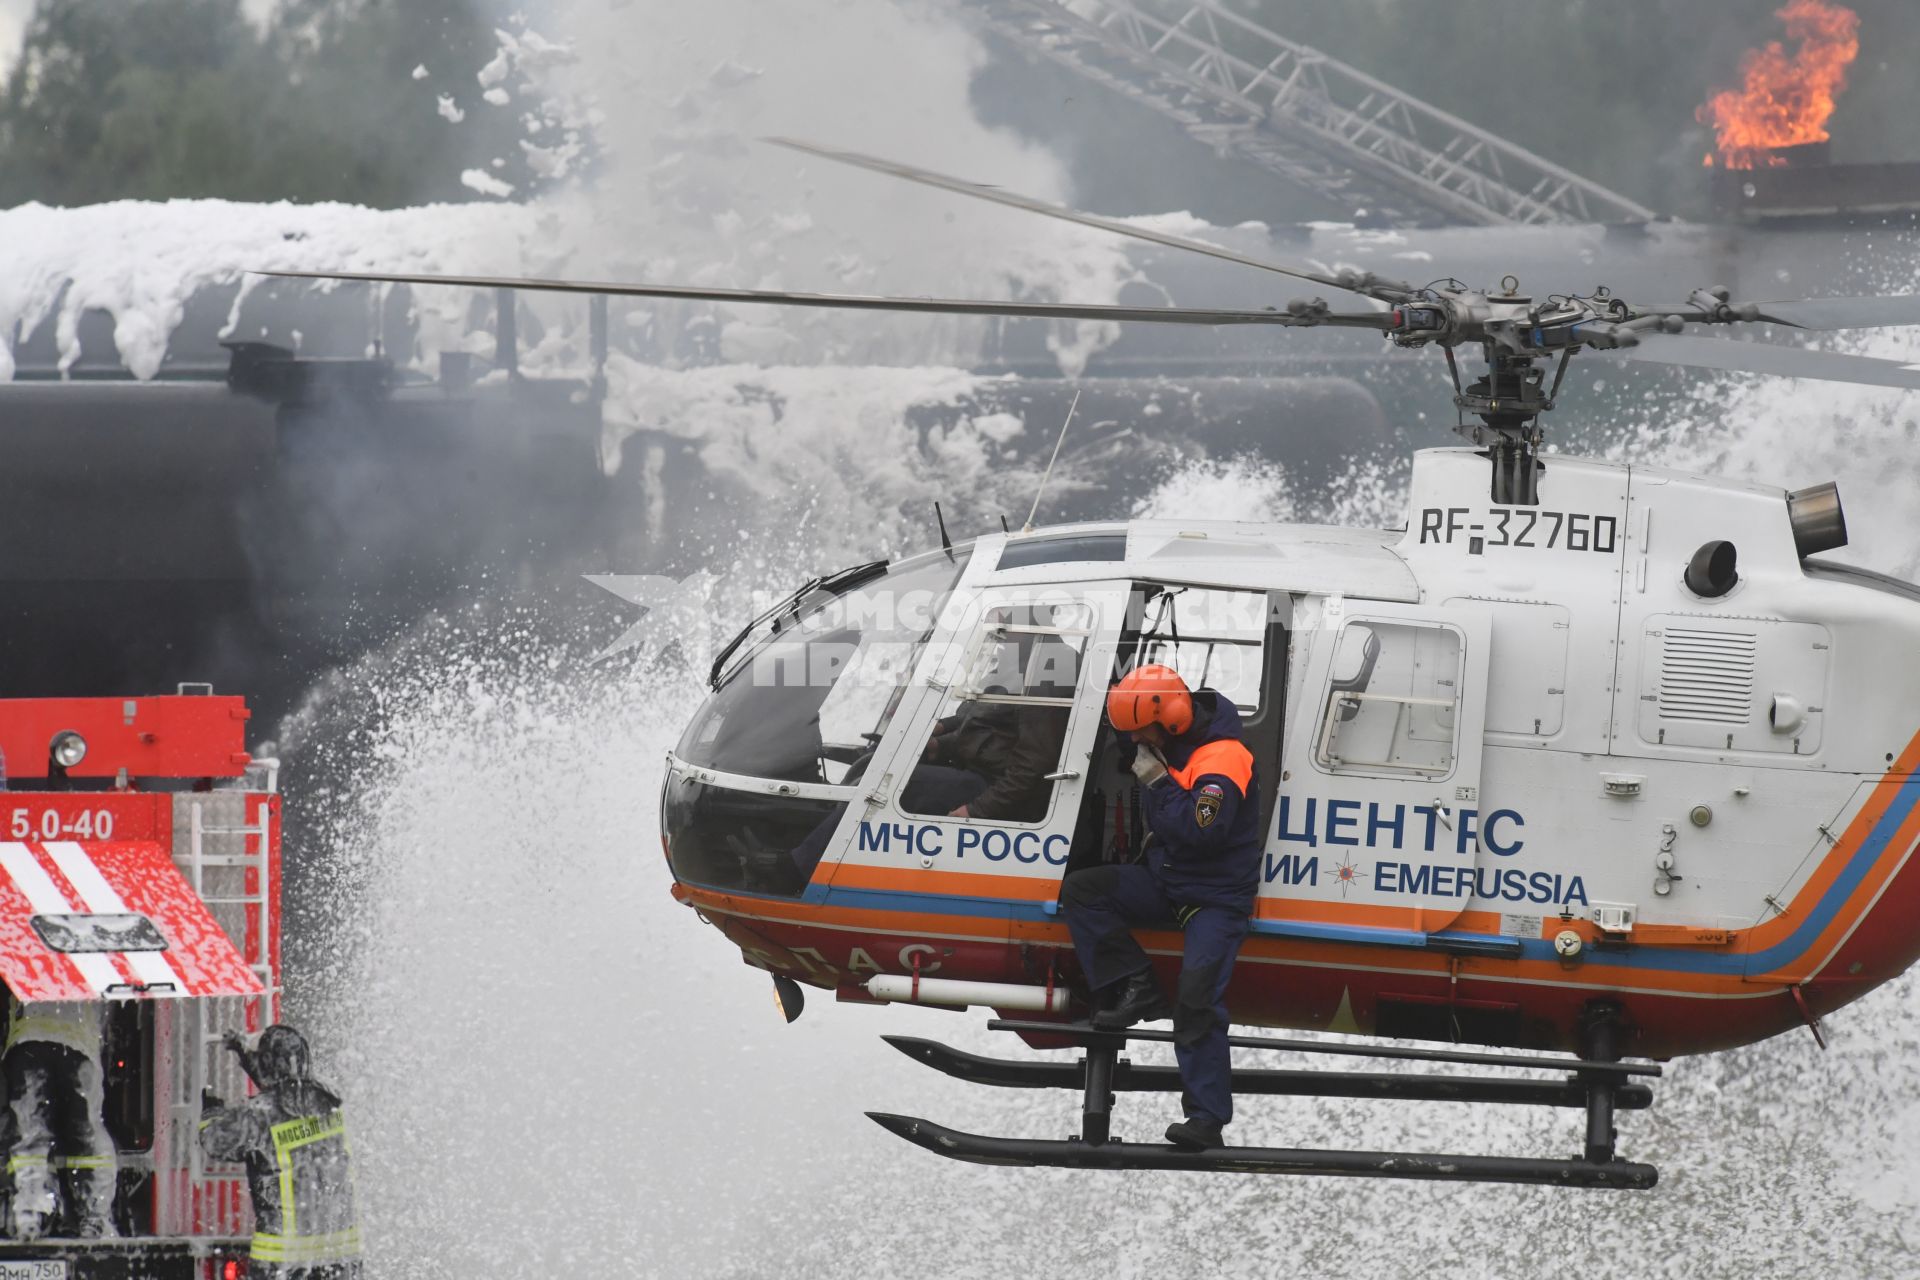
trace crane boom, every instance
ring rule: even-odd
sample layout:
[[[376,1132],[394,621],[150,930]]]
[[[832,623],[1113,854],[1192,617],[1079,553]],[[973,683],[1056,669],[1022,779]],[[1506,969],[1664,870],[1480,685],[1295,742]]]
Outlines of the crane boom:
[[[967,6],[994,31],[1022,46],[1174,119],[1199,141],[1252,161],[1289,181],[1367,209],[1372,219],[1390,224],[1429,225],[1440,222],[1493,225],[1640,222],[1656,217],[1653,210],[1318,51],[1286,39],[1215,0],[1188,0],[1163,12],[1130,0],[982,0]]]

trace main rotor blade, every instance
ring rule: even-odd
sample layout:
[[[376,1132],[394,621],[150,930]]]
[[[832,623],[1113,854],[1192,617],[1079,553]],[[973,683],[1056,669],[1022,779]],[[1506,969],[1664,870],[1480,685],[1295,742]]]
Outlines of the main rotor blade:
[[[1753,321],[1742,321],[1736,314],[1723,319],[1704,312],[1695,301],[1632,307],[1634,316],[1677,315],[1689,322],[1707,324],[1770,323],[1817,331],[1920,325],[1920,294],[1783,300],[1754,304],[1759,313]]]
[[[838,150],[787,137],[767,137],[763,141],[810,155],[1045,216],[1168,247],[1185,250],[1389,302],[1402,300],[1414,292],[1411,284],[1377,277],[1368,272],[1329,273],[1247,255],[1210,243],[1164,233],[1063,207],[988,185],[973,183],[924,169],[855,152]]]
[[[1892,296],[1807,299],[1759,303],[1762,319],[1810,330],[1833,330],[1920,325],[1920,296],[1898,295]]]
[[[1627,360],[1906,389],[1920,389],[1920,365],[1908,365],[1889,360],[1692,335],[1645,335],[1638,346],[1601,352]]]
[[[1138,307],[1109,304],[1038,303],[802,293],[796,292],[491,277],[339,272],[262,271],[255,274],[292,279],[332,280],[505,289],[866,310],[1205,325],[1272,325],[1286,327],[1336,326],[1384,330],[1392,322],[1385,312],[1313,314],[1273,310],[1260,311],[1166,307]]]

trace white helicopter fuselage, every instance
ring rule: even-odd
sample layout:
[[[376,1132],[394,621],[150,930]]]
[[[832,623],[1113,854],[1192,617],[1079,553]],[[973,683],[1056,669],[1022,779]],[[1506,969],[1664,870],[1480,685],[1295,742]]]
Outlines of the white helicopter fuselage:
[[[1907,866],[1920,832],[1920,680],[1905,663],[1920,647],[1920,588],[1805,558],[1784,491],[1633,465],[1545,456],[1537,507],[1493,505],[1485,456],[1466,448],[1418,453],[1403,532],[1156,519],[979,538],[880,720],[871,752],[845,777],[757,778],[693,749],[706,715],[669,762],[668,798],[696,785],[842,806],[803,885],[776,892],[713,872],[688,807],[665,820],[677,894],[741,945],[750,961],[856,999],[876,972],[988,982],[1066,982],[1073,956],[1056,901],[1067,869],[1138,852],[1126,777],[1101,714],[1111,673],[1135,661],[1166,660],[1239,704],[1257,763],[1265,837],[1255,917],[1229,997],[1236,1022],[1545,1047],[1572,1047],[1600,1008],[1629,1028],[1625,1051],[1660,1057],[1752,1041],[1817,1017],[1903,971],[1920,951],[1920,875]],[[911,799],[936,729],[971,703],[1060,716],[1060,759],[1044,808],[997,820],[939,812]],[[1178,933],[1148,932],[1148,951],[1177,964]],[[1079,660],[1035,678],[1047,645]],[[1686,575],[1695,558],[1713,562],[1711,586]],[[817,732],[832,741],[831,711],[819,710]]]

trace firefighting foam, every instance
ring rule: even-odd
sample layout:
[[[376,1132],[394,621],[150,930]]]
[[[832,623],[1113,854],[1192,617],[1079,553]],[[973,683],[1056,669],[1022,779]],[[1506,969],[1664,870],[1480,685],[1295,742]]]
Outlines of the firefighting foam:
[[[1827,141],[1829,136],[1826,126],[1847,83],[1847,71],[1859,54],[1859,16],[1849,8],[1822,0],[1790,0],[1776,15],[1784,22],[1788,40],[1799,42],[1792,52],[1779,40],[1749,51],[1742,60],[1742,87],[1717,92],[1699,110],[1696,117],[1716,130],[1719,164],[1724,168],[1743,169],[1784,164],[1779,149]]]

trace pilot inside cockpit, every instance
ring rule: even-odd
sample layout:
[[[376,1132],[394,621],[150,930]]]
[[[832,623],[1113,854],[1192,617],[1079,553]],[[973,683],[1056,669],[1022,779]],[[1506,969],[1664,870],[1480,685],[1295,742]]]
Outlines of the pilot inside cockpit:
[[[1036,822],[1045,818],[1053,782],[1047,777],[1058,769],[1069,721],[1079,658],[1078,650],[1061,636],[1014,629],[1039,623],[1023,608],[1001,641],[982,655],[995,669],[936,721],[920,760],[902,793],[900,804],[905,812],[945,815],[973,821]]]
[[[941,813],[968,820],[1033,822],[1044,818],[1051,785],[1046,776],[1055,770],[1061,754],[1069,712],[1065,707],[974,703],[937,722],[922,757],[901,797],[902,809],[915,813]]]

